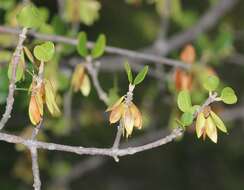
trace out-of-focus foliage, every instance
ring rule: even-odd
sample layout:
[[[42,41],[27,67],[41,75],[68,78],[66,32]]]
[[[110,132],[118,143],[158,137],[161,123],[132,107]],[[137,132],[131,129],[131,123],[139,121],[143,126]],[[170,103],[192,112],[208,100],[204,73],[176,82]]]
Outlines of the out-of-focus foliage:
[[[175,119],[186,128],[186,135],[173,144],[166,148],[152,151],[127,159],[123,159],[119,166],[110,162],[98,170],[90,172],[86,177],[75,181],[71,189],[119,189],[120,185],[124,189],[222,189],[243,189],[242,161],[244,156],[243,149],[243,133],[241,129],[244,123],[240,120],[232,123],[219,116],[224,112],[229,110],[221,103],[232,104],[237,102],[237,96],[241,98],[244,88],[240,85],[244,79],[243,68],[227,63],[226,59],[234,53],[243,51],[242,39],[236,39],[236,31],[243,30],[242,20],[244,3],[240,1],[239,5],[210,31],[199,36],[191,45],[196,48],[192,61],[182,58],[181,50],[176,50],[167,56],[193,65],[192,70],[188,71],[177,69],[173,70],[165,69],[164,80],[160,81],[150,76],[155,66],[150,67],[148,76],[135,90],[135,95],[133,101],[141,111],[143,125],[142,130],[135,130],[131,140],[145,133],[163,128],[173,128],[178,125]],[[105,44],[131,49],[140,49],[151,45],[158,36],[162,20],[166,17],[170,23],[167,36],[171,36],[182,31],[195,24],[209,6],[215,5],[219,1],[213,0],[200,3],[197,1],[172,0],[168,9],[166,0],[130,0],[116,1],[82,0],[46,1],[32,0],[40,16],[36,19],[29,22],[35,31],[47,34],[63,35],[69,37],[78,38],[78,34],[83,31],[79,36],[79,43],[77,47],[60,43],[55,43],[55,53],[49,62],[50,55],[37,50],[35,58],[31,58],[26,51],[21,58],[22,64],[18,66],[17,78],[21,79],[15,85],[23,90],[16,90],[13,118],[6,128],[18,134],[31,134],[30,122],[28,118],[28,104],[30,100],[29,87],[32,81],[32,75],[40,63],[36,59],[48,61],[45,65],[45,77],[51,81],[55,92],[57,91],[56,102],[62,113],[59,117],[52,118],[47,112],[44,118],[44,127],[39,140],[51,141],[64,144],[88,146],[106,147],[110,146],[114,139],[116,127],[109,127],[108,114],[104,113],[106,105],[99,101],[96,91],[86,71],[81,75],[74,76],[76,68],[72,67],[72,58],[76,59],[79,67],[85,65],[87,56],[91,54],[98,62],[104,54],[104,48]],[[0,189],[18,190],[27,189],[32,182],[31,165],[30,155],[20,146],[15,149],[23,151],[17,153],[5,144],[1,144],[0,175]],[[39,160],[45,190],[52,181],[69,173],[73,165],[80,160],[80,157],[58,153],[49,153],[41,151]],[[111,71],[99,71],[99,79],[109,98],[108,105],[113,105],[128,88],[128,83],[134,83],[136,74],[126,66],[127,76],[123,70],[117,72],[111,64]],[[1,113],[4,111],[9,83],[8,75],[11,71],[11,59],[17,40],[17,36],[0,33],[0,95]],[[199,130],[196,136],[194,130],[190,125],[194,125],[193,114],[208,96],[208,90],[217,90],[219,97],[219,102],[211,106],[210,117],[199,120],[198,130],[210,122],[214,132],[210,132],[208,136],[214,141],[218,140],[217,147],[207,142],[201,143],[195,136],[202,137],[203,133]],[[15,27],[19,27],[17,18],[24,5],[22,1],[12,0],[0,0],[0,24]],[[76,84],[84,96],[79,93],[71,93],[72,78],[80,78],[86,78],[84,85]],[[37,45],[41,45],[44,41],[29,37],[25,44],[31,53]],[[95,47],[90,52],[84,45],[88,39],[96,43]],[[217,135],[217,129],[224,132],[228,131],[229,135]],[[28,11],[21,18],[24,22],[32,11]],[[135,82],[139,83],[144,77],[143,71]],[[23,63],[28,71],[22,76]],[[216,86],[215,76],[221,80]],[[106,59],[101,64],[110,64]],[[98,37],[103,32],[106,38],[102,36]],[[206,81],[207,76],[213,77]],[[58,1],[64,4],[57,5]],[[115,64],[124,64],[124,61]],[[231,88],[226,86],[232,86],[235,92]],[[214,128],[211,121],[214,121]]]

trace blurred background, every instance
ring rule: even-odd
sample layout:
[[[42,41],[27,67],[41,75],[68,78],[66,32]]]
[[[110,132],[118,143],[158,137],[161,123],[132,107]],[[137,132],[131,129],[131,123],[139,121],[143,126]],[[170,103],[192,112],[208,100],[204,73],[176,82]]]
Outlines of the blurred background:
[[[217,144],[197,139],[194,129],[189,127],[183,137],[161,147],[133,155],[121,158],[119,164],[110,158],[101,157],[81,156],[60,152],[40,151],[39,156],[40,169],[43,189],[52,190],[72,190],[85,189],[108,190],[138,190],[159,189],[182,190],[186,189],[211,190],[244,190],[244,139],[244,103],[242,103],[244,76],[244,26],[243,17],[244,1],[230,0],[207,0],[201,1],[189,0],[90,0],[33,0],[46,22],[37,32],[49,35],[61,35],[75,39],[80,31],[85,31],[90,41],[95,41],[98,35],[103,32],[106,36],[108,45],[148,53],[179,60],[181,51],[184,46],[190,43],[195,47],[196,53],[196,70],[192,71],[194,84],[190,89],[193,101],[197,104],[203,103],[207,96],[201,85],[201,75],[210,70],[221,78],[221,87],[229,85],[235,89],[238,97],[238,104],[231,106],[226,106],[221,103],[216,103],[212,106],[225,122],[229,132],[227,136],[220,132]],[[46,67],[46,76],[52,79],[58,92],[57,100],[62,112],[62,116],[54,119],[46,112],[44,120],[44,128],[37,138],[40,140],[71,145],[79,145],[87,147],[111,147],[116,134],[116,125],[109,126],[108,115],[105,111],[107,106],[99,99],[96,91],[93,86],[90,96],[85,97],[80,93],[70,93],[70,78],[75,64],[84,62],[76,51],[76,47],[61,43],[56,43],[56,51],[55,58]],[[176,85],[175,76],[176,68],[111,54],[105,54],[101,59],[101,69],[99,73],[99,79],[103,89],[108,93],[111,102],[127,92],[128,82],[123,66],[124,61],[128,59],[135,73],[145,64],[150,65],[150,71],[144,82],[135,89],[134,101],[143,113],[143,130],[135,130],[129,139],[122,138],[121,147],[145,144],[168,134],[170,130],[176,126],[175,120],[180,114],[175,101],[179,89]],[[24,147],[0,142],[0,189],[7,190],[21,190],[32,189],[32,180],[31,161],[29,153]],[[6,131],[26,137],[30,137],[32,128],[28,115],[28,108],[29,96],[27,92],[17,91],[15,97],[14,112],[5,129]],[[4,111],[8,89],[7,65],[16,46],[17,36],[0,32],[0,108],[1,116]],[[17,28],[16,15],[27,1],[7,0],[0,0],[0,20],[1,26]],[[16,86],[28,89],[31,82],[30,76],[26,73],[25,80],[18,82]],[[42,41],[31,37],[24,44],[31,49]]]

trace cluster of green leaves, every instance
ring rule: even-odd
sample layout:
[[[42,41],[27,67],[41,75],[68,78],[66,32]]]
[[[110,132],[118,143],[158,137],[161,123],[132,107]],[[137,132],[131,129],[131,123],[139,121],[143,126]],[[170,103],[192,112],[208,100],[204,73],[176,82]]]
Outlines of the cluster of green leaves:
[[[231,87],[224,87],[221,92],[221,96],[218,98],[216,99],[222,101],[227,104],[235,104],[237,101],[237,97],[234,91]],[[207,77],[203,85],[205,89],[209,91],[210,93],[216,90],[218,90],[217,89],[219,85],[219,78],[216,76],[212,75]]]
[[[136,76],[134,80],[133,79],[133,75],[131,69],[131,68],[128,62],[127,61],[124,65],[126,73],[127,73],[128,80],[130,84],[137,85],[141,83],[145,78],[146,75],[148,71],[149,66],[148,68],[148,66],[144,66],[139,72]]]
[[[181,90],[178,95],[177,102],[178,108],[184,113],[181,115],[181,119],[178,122],[184,127],[188,126],[192,124],[194,119],[194,115],[200,106],[198,105],[192,105],[192,102],[191,97],[189,91],[185,90]],[[237,97],[233,89],[229,87],[226,87],[222,89],[220,97],[216,97],[216,101],[222,101],[227,104],[235,104],[237,101]],[[217,76],[211,75],[206,78],[204,84],[203,82],[203,86],[208,92],[209,90],[210,95],[217,90],[217,89],[219,85],[219,79]]]
[[[26,47],[24,47],[24,49],[21,53],[20,61],[16,69],[16,82],[21,81],[19,80],[24,79],[24,75],[25,71],[26,63],[24,55],[26,55],[30,62],[36,65],[35,57],[38,61],[42,62],[46,62],[50,61],[53,57],[55,52],[55,48],[53,43],[49,41],[39,45],[37,45],[34,47],[34,51],[33,51],[35,58],[33,56],[29,49]],[[10,79],[12,75],[13,64],[13,60],[12,60],[9,65],[8,72],[8,78]]]
[[[234,41],[234,35],[230,28],[226,25],[222,25],[219,30],[215,33],[214,38],[204,34],[198,37],[196,44],[199,50],[201,50],[203,56],[209,60],[206,60],[215,65],[216,65],[220,64],[222,59],[228,56],[233,52],[234,48],[233,49]]]
[[[94,59],[101,57],[104,53],[106,46],[106,36],[104,34],[100,34],[95,43],[90,53],[87,47],[87,36],[85,32],[80,32],[78,36],[78,39],[77,50],[80,56],[81,56],[85,58],[89,56],[90,56]]]
[[[178,107],[183,113],[180,120],[180,124],[185,127],[191,125],[194,119],[194,114],[196,111],[200,106],[198,105],[192,105],[191,97],[189,91],[185,90],[182,90],[178,95],[177,101]]]

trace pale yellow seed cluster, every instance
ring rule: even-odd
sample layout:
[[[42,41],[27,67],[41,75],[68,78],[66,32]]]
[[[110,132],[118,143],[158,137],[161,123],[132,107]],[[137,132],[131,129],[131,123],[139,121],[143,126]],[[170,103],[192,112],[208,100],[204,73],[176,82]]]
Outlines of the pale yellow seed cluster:
[[[123,96],[113,105],[106,110],[111,112],[110,115],[109,120],[111,124],[115,123],[119,121],[120,121],[120,124],[122,128],[123,126],[125,136],[128,138],[132,133],[134,127],[138,129],[141,129],[142,127],[142,115],[141,113],[135,104],[131,101],[127,102],[126,100],[125,102],[125,97]]]
[[[204,141],[207,135],[214,143],[217,143],[217,139],[218,135],[217,132],[217,128],[222,131],[222,132],[227,133],[227,130],[224,124],[220,118],[213,112],[209,106],[207,106],[202,112],[198,113],[196,123],[196,133],[198,138],[201,138],[199,137],[203,136]]]
[[[43,80],[45,81],[40,80],[36,80],[39,78],[35,76],[33,79],[32,83],[30,87],[31,95],[31,97],[29,105],[29,116],[32,123],[32,124],[36,125],[40,122],[43,115],[43,105],[46,104],[49,111],[52,115],[56,116],[60,114],[60,111],[56,103],[55,98],[55,93],[50,81],[48,80]]]

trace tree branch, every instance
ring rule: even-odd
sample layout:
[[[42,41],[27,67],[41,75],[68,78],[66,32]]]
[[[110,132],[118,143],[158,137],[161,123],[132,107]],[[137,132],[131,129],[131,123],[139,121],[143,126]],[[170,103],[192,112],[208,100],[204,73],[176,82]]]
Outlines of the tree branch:
[[[131,50],[124,49],[110,46],[106,46],[105,51],[108,53],[115,54],[127,57],[134,59],[143,60],[150,62],[172,66],[179,67],[186,69],[188,69],[190,65],[188,65],[176,60],[154,55],[153,54],[141,53]],[[38,33],[31,31],[27,34],[30,36],[37,38],[37,39],[48,40],[55,42],[58,42],[73,45],[77,45],[78,42],[77,39],[69,38],[62,36],[54,35],[50,35]],[[7,33],[16,35],[20,33],[20,30],[18,29],[4,26],[0,26],[0,33]],[[92,48],[95,44],[92,42],[88,42],[87,45],[88,48]]]
[[[37,149],[41,149],[53,151],[58,151],[74,153],[80,155],[100,155],[113,157],[116,156],[120,157],[128,155],[132,155],[136,153],[161,146],[170,142],[182,134],[182,130],[178,129],[176,129],[171,133],[167,136],[160,139],[154,142],[144,145],[135,147],[131,147],[127,148],[114,150],[110,148],[89,148],[78,146],[73,146],[58,144],[52,143],[48,143],[40,141],[24,139],[24,138],[18,136],[5,133],[0,133],[0,141],[4,141],[9,143],[18,144],[22,144],[28,147],[36,147]]]
[[[9,85],[9,89],[6,106],[5,111],[1,119],[0,124],[0,130],[3,128],[11,116],[11,113],[13,108],[14,98],[14,94],[16,86],[15,85],[16,79],[16,75],[17,67],[19,63],[23,46],[24,41],[26,38],[27,28],[23,28],[19,35],[19,39],[18,44],[14,53],[12,61],[12,72],[10,81]]]

